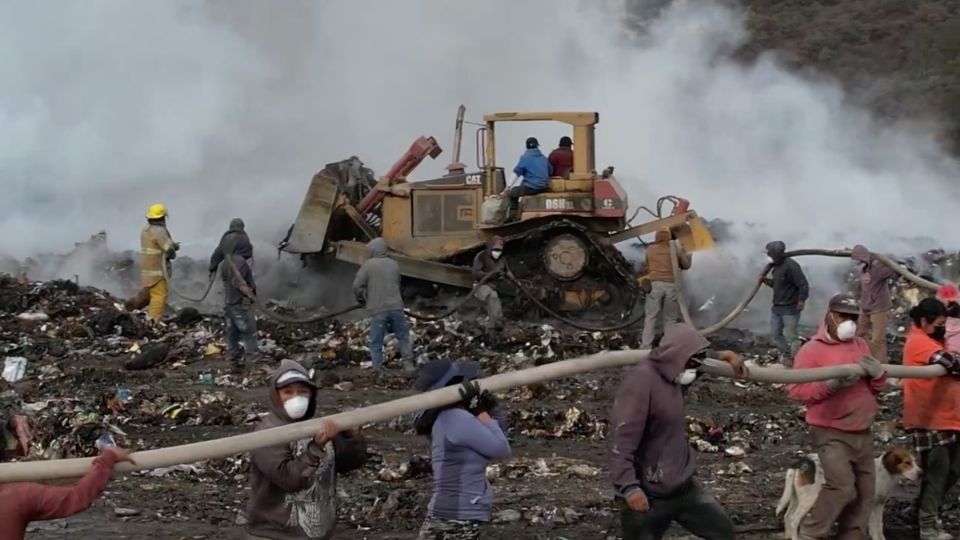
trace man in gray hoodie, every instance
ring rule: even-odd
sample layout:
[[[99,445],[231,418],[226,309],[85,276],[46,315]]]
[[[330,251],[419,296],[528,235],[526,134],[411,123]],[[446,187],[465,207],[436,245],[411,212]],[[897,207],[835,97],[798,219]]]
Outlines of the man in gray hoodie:
[[[383,345],[385,335],[388,331],[394,334],[399,343],[404,369],[408,375],[412,375],[415,371],[409,326],[405,315],[400,285],[401,278],[398,264],[388,256],[386,242],[381,238],[375,238],[368,243],[371,257],[360,268],[353,282],[353,291],[358,301],[365,306],[367,313],[371,316],[369,342],[373,366],[378,376],[382,376],[384,371]]]
[[[211,256],[209,268],[211,280],[219,268],[224,286],[224,331],[228,358],[232,361],[235,370],[242,370],[246,365],[246,355],[255,363],[259,358],[256,318],[252,310],[256,287],[251,266],[253,258],[252,244],[244,230],[244,222],[239,218],[234,218],[230,223],[228,231],[223,235],[219,244]]]
[[[856,245],[851,252],[851,259],[858,263],[860,271],[860,283],[861,287],[860,306],[861,311],[857,323],[857,333],[859,337],[868,338],[872,356],[882,363],[888,362],[887,341],[887,326],[892,303],[889,280],[899,276],[896,272],[881,262],[863,245]]]
[[[734,539],[733,524],[717,501],[701,489],[695,481],[695,454],[688,441],[681,379],[686,369],[695,369],[707,354],[708,341],[687,324],[677,324],[668,328],[659,346],[644,360],[631,369],[617,392],[611,417],[610,430],[609,471],[621,508],[622,535],[624,540],[653,540],[662,538],[672,522],[676,522],[694,535],[713,540]],[[719,358],[730,364],[736,373],[743,373],[742,361],[736,353],[724,351],[716,354]]]

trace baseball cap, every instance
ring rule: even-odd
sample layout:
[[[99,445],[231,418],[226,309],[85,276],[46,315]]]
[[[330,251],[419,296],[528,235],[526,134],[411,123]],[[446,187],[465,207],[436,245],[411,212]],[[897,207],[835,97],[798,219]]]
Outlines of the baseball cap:
[[[279,389],[294,383],[303,383],[316,389],[316,386],[312,380],[305,374],[296,370],[288,370],[279,376],[276,381],[275,387]]]
[[[858,300],[851,294],[842,293],[832,297],[829,302],[829,310],[833,312],[857,315],[860,313],[860,306]]]

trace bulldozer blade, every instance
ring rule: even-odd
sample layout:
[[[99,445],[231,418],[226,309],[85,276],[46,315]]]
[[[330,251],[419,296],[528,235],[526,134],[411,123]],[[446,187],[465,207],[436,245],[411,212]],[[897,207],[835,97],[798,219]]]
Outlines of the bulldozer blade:
[[[391,253],[390,257],[397,262],[401,274],[405,276],[466,289],[471,289],[474,285],[471,268],[408,257],[395,253]],[[364,243],[353,241],[338,241],[336,245],[336,259],[357,265],[361,265],[370,258],[369,249]]]
[[[288,240],[289,244],[285,247],[284,251],[297,254],[322,252],[325,244],[328,226],[340,192],[338,180],[322,171],[313,177]]]
[[[684,225],[675,229],[674,232],[684,250],[691,252],[713,249],[715,246],[715,241],[701,217],[696,217],[691,219]]]

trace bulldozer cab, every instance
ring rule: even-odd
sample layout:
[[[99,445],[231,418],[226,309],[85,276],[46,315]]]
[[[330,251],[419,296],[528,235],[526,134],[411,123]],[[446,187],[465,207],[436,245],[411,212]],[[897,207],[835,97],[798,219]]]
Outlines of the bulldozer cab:
[[[496,124],[500,122],[555,122],[566,123],[572,127],[572,133],[574,160],[572,169],[567,178],[553,176],[546,192],[531,197],[538,197],[548,193],[591,192],[596,177],[594,151],[594,129],[599,120],[599,114],[595,112],[534,112],[528,113],[502,112],[484,115],[485,124],[478,132],[478,166],[484,171],[484,195],[499,194],[506,186],[504,169],[496,164]]]
[[[559,122],[571,126],[573,147],[573,165],[564,177],[552,176],[546,189],[536,194],[525,194],[519,198],[518,208],[509,207],[508,200],[485,200],[481,213],[485,218],[480,227],[488,228],[508,223],[522,222],[545,217],[565,216],[595,219],[600,218],[609,222],[606,228],[622,228],[626,222],[627,194],[612,176],[612,167],[599,176],[595,168],[594,137],[595,127],[599,120],[599,114],[595,112],[535,112],[527,113],[503,112],[485,115],[483,127],[478,130],[477,143],[478,163],[484,174],[484,196],[500,194],[508,187],[515,187],[504,183],[504,169],[496,165],[496,124],[503,122]]]
[[[627,219],[628,198],[626,192],[613,175],[613,166],[598,174],[595,162],[595,127],[599,120],[598,112],[502,112],[484,115],[484,126],[477,131],[477,162],[483,173],[483,193],[485,197],[503,192],[506,186],[504,169],[496,164],[496,124],[502,122],[560,122],[572,127],[573,165],[567,177],[552,176],[546,190],[540,193],[520,197],[519,210],[511,212],[504,201],[499,208],[498,216],[504,216],[507,222],[520,222],[552,216],[565,216],[598,220],[606,224],[601,228],[612,230],[625,229],[618,238],[634,238],[654,232],[659,228],[670,228],[686,250],[695,251],[713,248],[714,241],[702,220],[691,210],[683,199],[664,197],[661,201],[673,202],[674,206],[669,215],[665,215],[659,202],[656,213],[644,208],[654,220],[632,228]],[[503,224],[488,220],[482,222],[481,228],[493,228]],[[481,208],[481,217],[495,214],[492,210]],[[483,204],[490,205],[497,204],[488,198]],[[616,234],[610,236],[611,241],[618,239]]]

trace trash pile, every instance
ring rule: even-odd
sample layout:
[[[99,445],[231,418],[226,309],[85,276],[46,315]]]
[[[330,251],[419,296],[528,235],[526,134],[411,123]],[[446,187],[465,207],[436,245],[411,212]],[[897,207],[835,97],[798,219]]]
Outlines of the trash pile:
[[[0,401],[29,415],[34,436],[29,460],[95,455],[97,440],[107,434],[119,445],[139,449],[178,445],[248,432],[262,411],[268,368],[282,357],[302,361],[320,387],[318,408],[322,413],[340,411],[410,395],[410,381],[397,376],[378,383],[371,374],[365,322],[332,321],[294,327],[260,319],[260,345],[268,361],[233,375],[224,356],[221,318],[185,309],[171,316],[162,329],[147,322],[141,313],[124,311],[114,296],[70,281],[35,282],[0,275],[0,358],[4,359]],[[617,511],[605,473],[608,414],[623,372],[607,370],[505,391],[496,396],[507,415],[513,458],[491,464],[486,473],[496,495],[491,537],[616,538]],[[698,449],[699,478],[740,523],[776,528],[772,507],[780,493],[785,465],[808,450],[802,408],[786,399],[784,388],[703,376],[686,391],[687,421],[690,443]],[[105,498],[105,515],[95,517],[120,531],[140,522],[163,537],[223,537],[222,530],[244,524],[250,462],[247,455],[153,470],[116,478]],[[363,428],[371,452],[365,466],[338,480],[338,537],[359,539],[389,530],[413,537],[429,505],[432,477],[428,440],[414,433],[408,417]],[[477,320],[450,318],[439,322],[411,321],[416,355],[421,363],[437,357],[478,362],[484,374],[494,374],[588,354],[636,346],[637,332],[579,332],[547,324],[512,323],[502,336],[491,336]],[[769,359],[767,338],[733,328],[711,335],[712,348],[736,350],[753,362]],[[907,445],[903,432],[892,425],[900,409],[898,388],[881,396],[883,421],[877,440]],[[387,340],[387,362],[399,356],[395,340]]]

